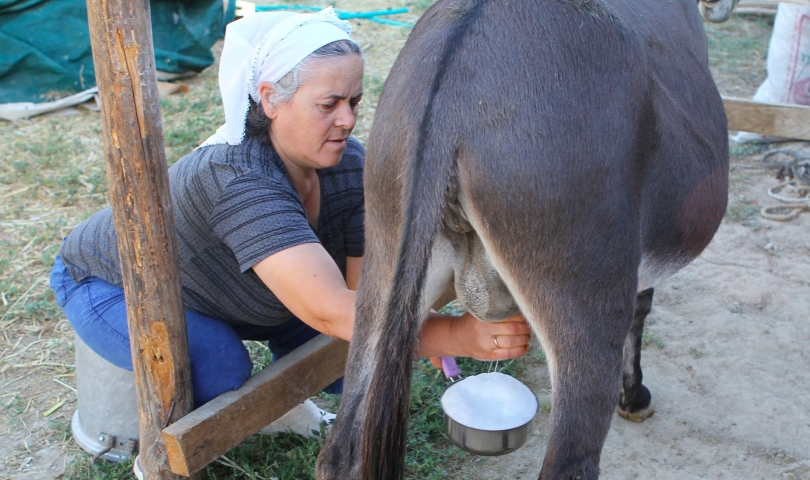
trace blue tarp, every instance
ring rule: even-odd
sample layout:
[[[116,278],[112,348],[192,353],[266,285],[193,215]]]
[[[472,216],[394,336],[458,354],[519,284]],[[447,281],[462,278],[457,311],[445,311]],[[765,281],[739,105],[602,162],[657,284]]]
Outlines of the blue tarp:
[[[66,97],[96,86],[90,43],[85,0],[0,0],[0,104],[19,102],[44,102]],[[156,67],[158,71],[170,73],[199,72],[214,62],[211,47],[215,41],[223,36],[226,23],[232,20],[235,2],[231,1],[227,12],[223,7],[223,0],[151,0],[150,4]]]

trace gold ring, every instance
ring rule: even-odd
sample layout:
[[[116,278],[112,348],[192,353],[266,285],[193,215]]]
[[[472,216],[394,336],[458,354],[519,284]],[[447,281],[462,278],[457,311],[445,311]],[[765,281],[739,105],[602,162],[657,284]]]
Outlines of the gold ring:
[[[496,348],[500,349],[501,348],[498,343],[497,338],[497,336],[494,336],[492,337],[494,342],[496,346]]]

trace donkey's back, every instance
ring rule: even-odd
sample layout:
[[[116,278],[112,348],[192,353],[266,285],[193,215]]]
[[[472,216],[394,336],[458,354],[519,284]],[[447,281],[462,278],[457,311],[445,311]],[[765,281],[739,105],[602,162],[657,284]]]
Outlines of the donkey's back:
[[[420,321],[444,289],[451,284],[466,307],[481,319],[498,321],[519,309],[529,320],[547,355],[554,390],[549,441],[541,478],[596,478],[601,448],[621,392],[627,410],[644,411],[650,398],[634,369],[637,294],[689,262],[706,247],[722,218],[727,194],[727,130],[722,104],[708,70],[705,40],[696,4],[687,0],[539,1],[450,0],[437,2],[418,23],[397,60],[384,87],[369,141],[366,165],[366,250],[344,396],[337,422],[321,456],[317,473],[323,478],[402,478],[411,367]],[[626,341],[632,354],[623,370]]]

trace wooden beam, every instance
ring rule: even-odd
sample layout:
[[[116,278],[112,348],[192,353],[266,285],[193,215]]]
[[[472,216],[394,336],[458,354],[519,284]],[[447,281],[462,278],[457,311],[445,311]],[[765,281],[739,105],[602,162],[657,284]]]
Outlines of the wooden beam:
[[[126,304],[139,414],[139,463],[146,479],[180,479],[168,469],[161,430],[193,409],[193,400],[175,228],[165,156],[148,0],[87,0],[88,20],[95,72],[101,103],[109,197],[113,211]]]
[[[239,390],[224,393],[163,430],[163,436],[168,453],[169,464],[173,472],[187,476],[200,470],[267,424],[277,419],[297,405],[315,394],[343,375],[348,351],[348,342],[320,335],[251,377]]]
[[[741,7],[737,5],[734,9],[734,13],[740,15],[750,15],[771,16],[775,16],[777,11],[776,7],[758,6],[745,6]]]
[[[728,120],[728,130],[737,130],[804,140],[810,140],[810,107],[806,106],[785,104],[772,104],[745,99],[728,97],[722,97]]]

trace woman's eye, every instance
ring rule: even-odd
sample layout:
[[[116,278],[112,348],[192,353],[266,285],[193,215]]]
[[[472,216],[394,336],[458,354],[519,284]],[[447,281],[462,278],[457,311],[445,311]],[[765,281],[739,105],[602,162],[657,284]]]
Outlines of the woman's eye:
[[[328,103],[330,104],[321,104],[321,108],[324,110],[330,110],[334,108],[336,104],[332,103]]]

